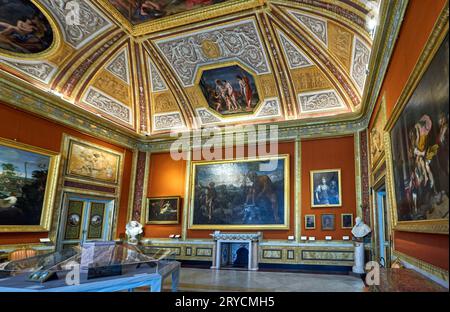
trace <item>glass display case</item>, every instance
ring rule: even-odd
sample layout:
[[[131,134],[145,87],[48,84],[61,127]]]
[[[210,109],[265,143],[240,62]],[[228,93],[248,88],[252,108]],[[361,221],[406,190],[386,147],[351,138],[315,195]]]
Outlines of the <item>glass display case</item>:
[[[121,276],[140,273],[144,273],[148,274],[157,273],[173,261],[173,255],[170,249],[161,249],[157,250],[151,255],[145,254],[136,246],[122,243],[110,242],[96,242],[94,243],[86,243],[80,247],[74,247],[18,261],[12,261],[5,265],[0,271],[0,278],[15,276],[26,276],[23,280],[43,283],[52,280],[65,280],[68,273],[78,272],[80,283],[95,279],[114,276]]]

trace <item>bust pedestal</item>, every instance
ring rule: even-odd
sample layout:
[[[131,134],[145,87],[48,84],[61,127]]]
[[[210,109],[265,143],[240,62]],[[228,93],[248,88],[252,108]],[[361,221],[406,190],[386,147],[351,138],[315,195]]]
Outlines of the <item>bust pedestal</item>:
[[[352,268],[352,272],[358,274],[363,274],[365,273],[364,266],[365,261],[364,256],[364,243],[361,241],[354,241],[354,259],[355,263],[353,267]]]

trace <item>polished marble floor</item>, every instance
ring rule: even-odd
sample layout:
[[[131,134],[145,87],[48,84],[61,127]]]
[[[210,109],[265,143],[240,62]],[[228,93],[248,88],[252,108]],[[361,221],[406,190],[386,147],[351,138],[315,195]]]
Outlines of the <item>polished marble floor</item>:
[[[221,270],[217,270],[186,268],[181,268],[179,291],[200,292],[244,292],[248,291],[257,292],[272,292],[276,291],[283,292],[361,292],[364,288],[364,284],[361,279],[353,276],[345,275],[321,274],[300,273],[249,271]],[[169,278],[164,285],[164,291],[170,291],[171,282]]]

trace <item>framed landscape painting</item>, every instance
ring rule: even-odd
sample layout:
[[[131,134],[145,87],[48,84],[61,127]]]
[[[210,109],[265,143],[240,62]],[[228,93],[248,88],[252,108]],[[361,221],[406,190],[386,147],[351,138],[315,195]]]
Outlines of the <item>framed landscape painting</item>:
[[[326,170],[316,170],[310,172],[311,194],[311,207],[337,207],[342,205],[341,184],[341,169],[328,169]]]
[[[189,229],[287,229],[289,225],[289,155],[244,160],[208,161],[193,162],[192,167],[191,189],[190,194]]]
[[[51,217],[56,187],[59,158],[57,153],[45,150],[35,147],[0,138],[0,232],[33,232],[48,231],[50,228]]]
[[[439,48],[429,55],[421,57],[422,64],[428,64],[409,82],[399,103],[393,113],[393,117],[388,124],[390,154],[388,158],[389,168],[389,183],[391,206],[393,210],[394,228],[400,230],[417,232],[448,233],[449,211],[449,81],[449,40],[448,33],[443,35],[441,43],[432,44]]]
[[[180,197],[162,197],[158,198],[147,198],[147,205],[146,224],[179,224]]]

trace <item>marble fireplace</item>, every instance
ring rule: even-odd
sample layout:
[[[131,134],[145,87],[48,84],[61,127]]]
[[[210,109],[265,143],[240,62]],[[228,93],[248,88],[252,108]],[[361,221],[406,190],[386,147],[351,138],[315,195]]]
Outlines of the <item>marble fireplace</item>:
[[[221,233],[220,231],[216,231],[212,234],[210,234],[215,241],[213,263],[211,269],[216,269],[231,268],[253,270],[258,270],[258,245],[260,240],[262,240],[262,232],[252,233]]]

